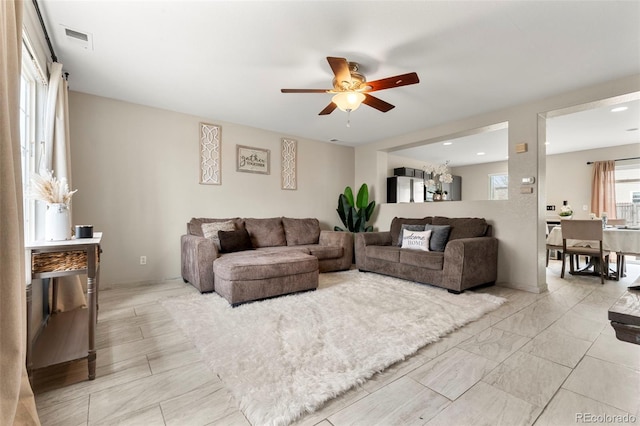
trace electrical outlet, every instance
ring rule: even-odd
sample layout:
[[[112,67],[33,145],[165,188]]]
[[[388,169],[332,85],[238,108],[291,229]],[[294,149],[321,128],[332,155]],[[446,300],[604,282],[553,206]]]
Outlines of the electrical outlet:
[[[589,209],[588,205],[583,205],[582,208],[583,211],[588,211]]]
[[[147,263],[147,257],[145,256],[140,256],[140,265],[146,265]]]
[[[547,211],[555,211],[555,205],[547,205],[546,208]]]

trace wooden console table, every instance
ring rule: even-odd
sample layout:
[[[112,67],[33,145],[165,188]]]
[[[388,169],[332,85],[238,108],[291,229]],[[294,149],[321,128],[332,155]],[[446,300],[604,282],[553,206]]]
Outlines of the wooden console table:
[[[625,294],[624,293],[608,311],[608,318],[616,332],[616,337],[620,340],[626,341],[631,343],[640,344],[640,290],[628,290]]]
[[[26,259],[30,260],[30,265],[26,288],[27,308],[27,348],[26,361],[30,379],[34,370],[66,362],[83,359],[88,359],[88,377],[91,381],[95,378],[96,364],[95,333],[97,318],[97,304],[99,281],[99,261],[102,233],[96,232],[92,238],[74,239],[63,241],[37,241],[26,245]],[[87,274],[87,307],[59,313],[51,313],[47,319],[46,324],[35,338],[30,337],[32,309],[32,280],[40,278],[55,278],[80,274]],[[56,293],[54,284],[54,300],[52,304],[54,309]],[[42,302],[48,303],[48,298]]]

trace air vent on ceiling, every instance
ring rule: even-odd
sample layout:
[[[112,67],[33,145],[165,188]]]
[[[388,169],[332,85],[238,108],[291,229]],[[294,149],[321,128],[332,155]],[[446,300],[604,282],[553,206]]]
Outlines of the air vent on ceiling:
[[[88,35],[68,28],[65,29],[65,34],[69,37],[70,37],[86,42],[88,41]]]
[[[64,30],[65,40],[71,44],[80,47],[84,49],[91,50],[93,49],[92,36],[91,34],[86,32],[80,31],[63,26]]]

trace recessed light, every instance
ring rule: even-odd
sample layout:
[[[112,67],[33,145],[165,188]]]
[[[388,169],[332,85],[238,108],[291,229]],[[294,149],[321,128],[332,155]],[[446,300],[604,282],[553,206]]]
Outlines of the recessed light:
[[[547,141],[543,144],[546,145],[550,145],[550,142]]]
[[[480,156],[485,155],[485,152],[478,152],[476,155]]]
[[[626,106],[622,106],[620,107],[616,107],[612,109],[611,108],[611,112],[621,112],[626,110],[629,108]]]
[[[444,146],[448,146],[452,145],[452,142],[444,142],[443,144]]]

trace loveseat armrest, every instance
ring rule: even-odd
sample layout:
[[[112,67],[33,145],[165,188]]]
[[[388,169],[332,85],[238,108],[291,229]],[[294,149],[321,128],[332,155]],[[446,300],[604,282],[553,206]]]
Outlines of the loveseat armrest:
[[[201,292],[209,292],[214,290],[213,262],[219,256],[218,251],[212,240],[204,237],[186,234],[181,236],[181,272],[183,280],[188,281]]]
[[[353,236],[350,232],[333,231],[323,230],[320,232],[319,245],[324,246],[337,246],[343,248],[343,254],[339,261],[339,265],[337,268],[340,270],[346,270],[351,267],[353,260],[354,247]]]
[[[365,270],[365,260],[366,256],[365,252],[366,246],[373,245],[391,245],[391,233],[388,231],[384,231],[380,232],[373,232],[355,233],[355,255],[356,267],[361,270]]]
[[[443,287],[453,290],[459,291],[479,285],[496,282],[497,274],[498,240],[493,237],[477,237],[473,238],[464,238],[449,241],[445,247],[443,271]]]

